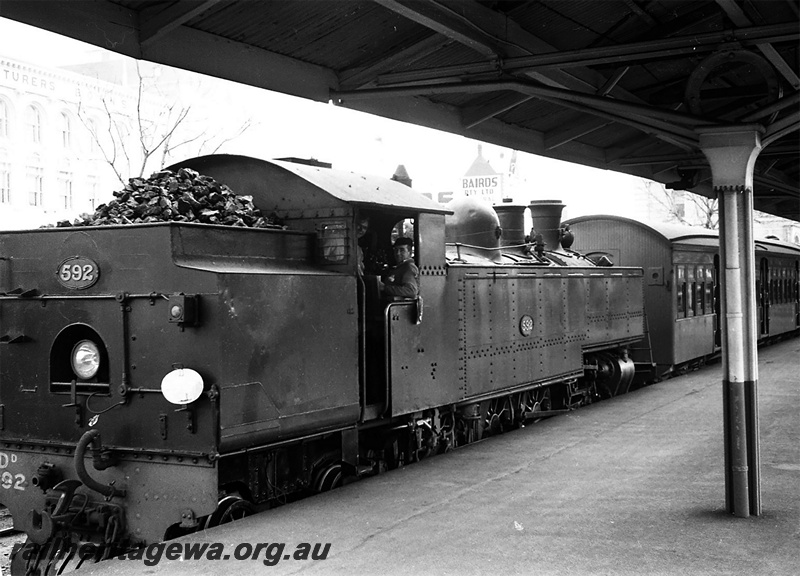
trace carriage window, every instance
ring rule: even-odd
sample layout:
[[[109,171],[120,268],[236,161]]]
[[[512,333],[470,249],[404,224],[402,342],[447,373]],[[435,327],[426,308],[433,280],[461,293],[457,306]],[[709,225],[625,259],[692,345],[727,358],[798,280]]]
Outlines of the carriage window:
[[[766,302],[770,303],[773,301],[772,294],[772,271],[767,269],[767,273],[765,279],[764,293],[765,293]]]
[[[697,315],[703,315],[706,313],[705,308],[705,301],[704,297],[705,291],[705,266],[698,266],[696,270],[696,288],[695,299],[696,303],[695,308]]]
[[[694,266],[688,266],[686,273],[686,288],[685,292],[686,312],[686,317],[691,317],[695,315],[695,290],[696,286],[695,277],[695,271]]]
[[[785,301],[791,304],[793,295],[792,280],[792,270],[789,266],[785,270],[786,276],[786,280]]]
[[[704,287],[704,314],[714,314],[714,309],[713,295],[714,281],[713,269],[710,265],[705,268],[706,277]]]
[[[696,315],[698,316],[703,315],[703,297],[705,276],[705,272],[703,266],[697,266],[695,269],[694,284],[693,282],[694,290],[692,296],[694,303],[693,307]]]
[[[676,285],[677,307],[677,318],[686,318],[686,272],[684,266],[677,266],[676,272],[677,274]]]
[[[323,262],[336,264],[345,263],[347,255],[347,229],[346,222],[342,220],[323,222],[317,226],[317,234],[319,255]]]
[[[791,300],[789,297],[789,269],[784,267],[781,271],[781,276],[783,276],[783,282],[782,280],[783,287],[781,291],[783,293],[781,294],[784,303],[790,302]]]
[[[797,269],[800,265],[796,264],[794,270],[792,270],[793,295],[794,302],[800,300],[800,270]]]
[[[773,268],[770,269],[769,292],[769,299],[770,303],[777,303],[776,277],[776,270]]]

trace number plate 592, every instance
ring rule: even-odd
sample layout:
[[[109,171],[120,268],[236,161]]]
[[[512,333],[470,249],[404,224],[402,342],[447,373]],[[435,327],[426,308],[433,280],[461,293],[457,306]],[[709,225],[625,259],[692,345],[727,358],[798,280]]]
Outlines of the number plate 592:
[[[88,258],[81,256],[74,256],[65,260],[59,265],[56,273],[59,283],[67,288],[79,290],[89,288],[99,280],[100,270],[96,262]]]

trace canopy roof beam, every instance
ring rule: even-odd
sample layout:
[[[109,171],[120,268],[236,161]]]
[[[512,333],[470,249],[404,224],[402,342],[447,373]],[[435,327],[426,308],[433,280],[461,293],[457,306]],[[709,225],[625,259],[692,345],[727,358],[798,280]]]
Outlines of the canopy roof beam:
[[[139,41],[141,45],[152,43],[182,25],[196,16],[205,12],[223,0],[205,0],[193,4],[177,3],[149,18],[144,18],[144,11],[139,21]]]
[[[554,68],[562,69],[595,65],[626,64],[635,61],[644,61],[717,51],[726,43],[739,43],[742,47],[773,42],[797,42],[800,38],[800,32],[794,24],[778,24],[776,25],[758,26],[673,38],[586,49],[570,50],[530,56],[506,58],[498,65],[504,72],[521,72]],[[478,62],[471,65],[446,66],[382,75],[379,79],[379,84],[385,85],[450,77],[460,75],[487,72],[497,69],[498,64],[493,62]]]

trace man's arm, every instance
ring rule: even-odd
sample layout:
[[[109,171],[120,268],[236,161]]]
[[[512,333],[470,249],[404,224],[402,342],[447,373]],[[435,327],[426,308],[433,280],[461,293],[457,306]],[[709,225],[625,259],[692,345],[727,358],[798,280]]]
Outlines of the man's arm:
[[[418,269],[413,263],[395,272],[395,279],[393,283],[384,285],[384,294],[391,296],[410,298],[416,298],[419,292]]]

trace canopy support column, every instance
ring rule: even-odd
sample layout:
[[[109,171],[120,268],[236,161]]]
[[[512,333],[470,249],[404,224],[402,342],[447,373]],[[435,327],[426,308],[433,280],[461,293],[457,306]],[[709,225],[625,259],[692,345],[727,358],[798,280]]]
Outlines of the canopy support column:
[[[761,149],[761,127],[757,125],[698,128],[701,149],[710,162],[714,189],[719,200],[720,220],[720,280],[722,340],[726,510],[738,517],[758,516],[761,512],[757,385],[758,380],[755,281],[755,260],[753,230],[753,172],[756,159]]]

